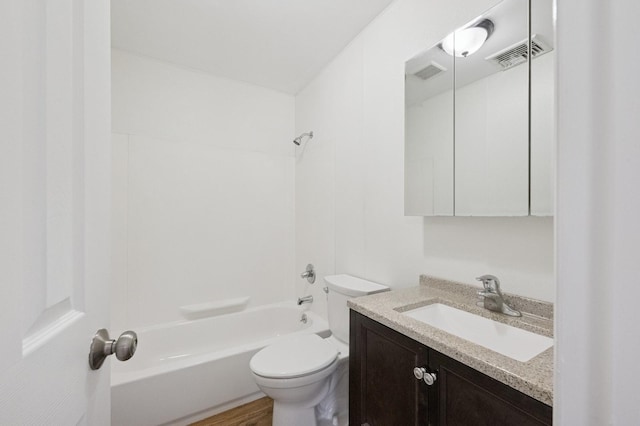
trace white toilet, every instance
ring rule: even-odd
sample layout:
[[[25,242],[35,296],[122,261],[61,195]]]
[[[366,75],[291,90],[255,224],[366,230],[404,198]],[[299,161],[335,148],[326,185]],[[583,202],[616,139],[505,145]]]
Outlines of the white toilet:
[[[346,301],[350,298],[387,291],[389,287],[344,274],[324,277],[328,290],[328,321],[332,335],[325,339],[313,334],[295,336],[287,338],[264,348],[252,357],[250,365],[255,381],[263,392],[274,400],[273,419],[273,426],[287,426],[346,425],[348,421],[348,397],[349,313]]]

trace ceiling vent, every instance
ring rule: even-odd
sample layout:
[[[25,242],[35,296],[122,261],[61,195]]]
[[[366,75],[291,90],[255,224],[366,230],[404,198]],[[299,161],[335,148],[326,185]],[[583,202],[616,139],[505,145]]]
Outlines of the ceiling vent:
[[[503,71],[523,63],[527,62],[528,56],[528,48],[527,50],[528,39],[524,40],[498,52],[484,59],[500,66]],[[534,34],[531,39],[532,49],[532,53],[533,59],[553,50],[553,48],[542,40],[539,36]]]
[[[447,70],[448,69],[433,61],[424,68],[414,73],[414,75],[418,77],[423,80],[427,80]]]

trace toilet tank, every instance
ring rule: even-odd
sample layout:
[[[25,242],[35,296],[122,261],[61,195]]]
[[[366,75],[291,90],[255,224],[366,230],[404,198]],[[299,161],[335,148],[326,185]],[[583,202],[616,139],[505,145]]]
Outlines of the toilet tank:
[[[389,287],[349,275],[344,274],[339,275],[325,276],[324,279],[328,288],[328,322],[333,335],[339,340],[345,343],[349,344],[349,309],[347,305],[347,300],[356,297],[388,291]]]

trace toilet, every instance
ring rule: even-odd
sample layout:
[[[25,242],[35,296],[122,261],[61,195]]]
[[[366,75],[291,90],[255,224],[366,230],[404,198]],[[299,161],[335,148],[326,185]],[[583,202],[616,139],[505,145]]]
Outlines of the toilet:
[[[328,295],[328,322],[332,335],[324,339],[315,334],[309,334],[288,337],[266,347],[254,355],[249,363],[254,379],[261,390],[274,400],[273,426],[313,426],[344,425],[348,424],[348,398],[349,312],[346,300],[355,297],[387,291],[389,287],[348,275],[342,274],[325,277]]]

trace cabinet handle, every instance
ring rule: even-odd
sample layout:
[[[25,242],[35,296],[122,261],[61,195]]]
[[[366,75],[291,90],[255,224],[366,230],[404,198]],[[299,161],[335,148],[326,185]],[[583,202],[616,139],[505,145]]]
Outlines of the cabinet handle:
[[[417,380],[423,380],[426,384],[430,386],[434,384],[436,380],[436,374],[434,373],[428,372],[426,368],[424,367],[415,367],[413,371],[414,375]]]

